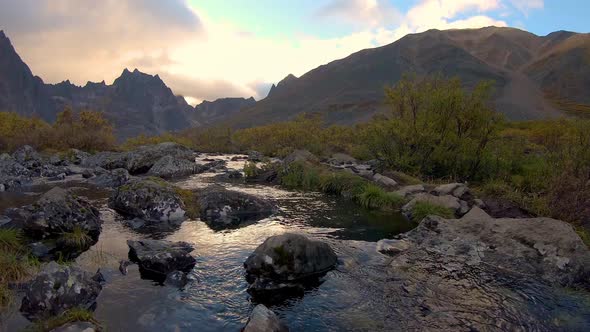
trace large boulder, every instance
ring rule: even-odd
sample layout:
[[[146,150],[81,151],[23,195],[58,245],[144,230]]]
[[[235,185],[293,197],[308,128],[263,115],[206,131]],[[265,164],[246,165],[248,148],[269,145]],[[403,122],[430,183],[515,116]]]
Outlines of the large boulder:
[[[461,215],[467,212],[468,207],[466,205],[467,203],[461,200],[454,196],[450,195],[437,196],[426,193],[420,193],[415,195],[413,199],[402,207],[402,213],[407,217],[411,219],[414,206],[419,202],[424,202],[450,209],[452,211],[456,214],[460,214]]]
[[[26,145],[17,149],[12,155],[16,161],[27,168],[31,169],[39,167],[43,164],[43,160],[40,154],[32,147],[28,145]]]
[[[7,154],[0,154],[0,192],[5,191],[14,191],[31,182],[32,172],[27,168],[19,163],[16,159],[11,156]]]
[[[132,175],[140,174],[144,174],[148,172],[156,162],[165,156],[169,156],[175,159],[182,159],[190,161],[195,161],[195,156],[194,152],[186,147],[176,143],[168,142],[156,144],[157,145],[142,146],[126,154],[126,168]]]
[[[287,326],[282,322],[275,313],[262,304],[258,304],[253,310],[242,332],[288,332],[289,330]]]
[[[387,188],[394,188],[398,187],[398,183],[394,180],[388,177],[378,173],[377,173],[372,176],[372,181],[381,186]]]
[[[89,178],[88,182],[98,187],[115,188],[119,187],[125,184],[130,181],[131,177],[129,173],[126,169],[121,168],[117,168],[110,171],[104,171],[100,173],[93,177]]]
[[[109,170],[120,168],[126,168],[126,154],[121,152],[116,152],[104,151],[89,156],[85,158],[81,161],[80,165],[87,168],[94,168],[98,167],[103,168]]]
[[[517,204],[508,200],[500,199],[487,198],[482,200],[482,204],[485,211],[493,217],[496,218],[533,218],[537,216],[535,214],[522,208]]]
[[[392,308],[403,308],[402,319],[406,327],[431,330],[483,330],[500,328],[504,330],[521,330],[523,326],[539,331],[568,330],[567,323],[559,315],[565,312],[560,301],[575,289],[590,289],[590,252],[571,225],[557,220],[546,218],[514,219],[494,219],[475,206],[464,218],[449,220],[433,216],[425,218],[418,227],[395,240],[382,243],[378,248],[384,253],[391,256],[387,276],[387,285],[383,290]],[[579,304],[578,313],[590,306]],[[574,296],[563,301],[577,301]],[[538,306],[541,299],[543,306]]]
[[[450,184],[445,184],[437,186],[432,192],[434,195],[441,196],[450,195],[459,198],[463,198],[470,193],[469,189],[465,184],[461,183],[448,183]]]
[[[228,190],[221,186],[211,186],[199,192],[198,197],[201,219],[213,228],[219,229],[238,226],[245,223],[257,221],[271,215],[276,211],[276,207],[272,204],[255,196],[240,192]]]
[[[93,275],[76,267],[70,266],[62,266],[54,262],[50,262],[44,269],[29,285],[26,290],[20,309],[27,318],[34,319],[39,319],[59,315],[71,308],[81,308],[91,310],[94,306],[97,298],[102,289],[100,281],[103,279],[100,273]]]
[[[285,157],[283,161],[284,165],[288,165],[292,163],[299,162],[317,162],[318,158],[313,154],[307,150],[296,150],[292,152],[292,153]]]
[[[248,291],[256,298],[260,300],[273,302],[282,300],[285,296],[300,295],[308,282],[316,282],[317,278],[333,268],[337,262],[337,256],[327,243],[309,239],[302,235],[290,233],[280,235],[271,236],[250,255],[244,264],[250,284]]]
[[[130,260],[139,264],[140,270],[144,275],[151,278],[154,277],[164,281],[167,276],[177,271],[188,272],[195,266],[196,260],[190,254],[193,250],[193,246],[185,242],[173,242],[161,240],[142,240],[136,241],[128,240],[127,243],[130,249],[129,256]]]
[[[148,174],[153,176],[157,176],[163,178],[174,178],[186,176],[196,173],[196,165],[194,161],[183,159],[176,158],[170,155],[166,155],[158,160],[151,168]]]
[[[186,219],[186,207],[177,189],[163,180],[155,178],[147,178],[143,179],[134,179],[114,191],[109,201],[109,207],[127,217],[134,218],[139,218],[147,221],[158,222],[180,222]]]
[[[418,185],[410,185],[402,187],[396,191],[394,192],[397,194],[405,198],[405,197],[412,196],[416,194],[422,193],[426,191],[425,187],[421,184],[416,184]]]

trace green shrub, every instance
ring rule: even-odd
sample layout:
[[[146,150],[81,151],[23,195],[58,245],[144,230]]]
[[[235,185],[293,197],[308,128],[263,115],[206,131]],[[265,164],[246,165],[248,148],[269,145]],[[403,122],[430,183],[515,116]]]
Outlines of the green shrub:
[[[362,206],[369,209],[389,209],[398,208],[402,206],[405,200],[399,195],[394,193],[387,192],[380,187],[372,184],[366,184],[361,192],[354,199]]]
[[[197,194],[189,190],[176,187],[176,191],[180,197],[184,204],[186,211],[188,217],[194,219],[199,218],[200,208]]]
[[[454,218],[454,212],[449,208],[427,202],[417,202],[412,208],[412,220],[415,222],[419,222],[423,220],[426,216],[433,215],[439,216],[445,218]]]
[[[60,240],[64,242],[68,247],[82,249],[87,248],[92,243],[93,239],[89,236],[87,231],[82,228],[76,225],[71,232],[65,232],[61,234]]]
[[[0,250],[9,251],[14,251],[22,249],[22,234],[20,230],[14,229],[0,229]]]
[[[342,195],[347,192],[352,193],[357,193],[361,191],[367,183],[367,181],[359,176],[343,171],[336,172],[329,172],[323,175],[320,180],[320,186],[322,191],[329,194]]]

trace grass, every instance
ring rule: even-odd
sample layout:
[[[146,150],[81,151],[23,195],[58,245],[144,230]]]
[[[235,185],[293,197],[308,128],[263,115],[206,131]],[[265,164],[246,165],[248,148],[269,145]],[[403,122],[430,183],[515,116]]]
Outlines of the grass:
[[[64,325],[68,323],[77,322],[89,322],[97,326],[98,330],[102,330],[100,323],[95,319],[93,313],[85,309],[79,308],[72,308],[65,312],[60,316],[48,318],[48,319],[36,322],[31,328],[27,329],[27,331],[36,332],[43,332],[50,331]]]
[[[179,195],[185,206],[186,211],[188,218],[195,219],[199,217],[200,207],[198,202],[198,198],[197,194],[189,190],[184,189],[176,187],[175,190],[178,195]]]
[[[581,226],[577,226],[575,227],[574,227],[576,232],[589,249],[590,247],[590,232]]]
[[[30,266],[26,255],[21,252],[11,251],[0,251],[0,284],[6,284],[12,282],[16,282],[22,280],[29,275],[30,271]]]
[[[321,177],[321,190],[327,194],[342,195],[347,192],[356,194],[362,191],[367,182],[366,180],[360,177],[350,173],[346,172],[330,172]]]
[[[415,222],[420,222],[426,217],[430,215],[434,215],[439,216],[445,218],[453,218],[455,213],[449,208],[427,202],[416,202],[412,209],[412,220]]]
[[[0,250],[20,250],[22,246],[22,234],[20,230],[14,229],[0,229]]]
[[[62,241],[69,247],[75,248],[82,249],[86,248],[91,245],[93,239],[88,235],[87,231],[82,228],[76,225],[72,231],[73,232],[66,232],[62,233],[61,237],[61,241]]]
[[[379,186],[371,184],[366,184],[361,193],[355,197],[355,200],[362,206],[369,209],[389,209],[400,208],[404,202],[404,198],[397,194],[393,193],[387,192]]]
[[[14,295],[13,293],[6,285],[0,284],[0,308],[5,308],[9,306],[13,303]]]

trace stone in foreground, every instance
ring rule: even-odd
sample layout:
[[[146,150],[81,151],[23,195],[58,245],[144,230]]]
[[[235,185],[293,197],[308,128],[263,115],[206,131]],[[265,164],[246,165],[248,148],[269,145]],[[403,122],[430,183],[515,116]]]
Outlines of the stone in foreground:
[[[311,240],[302,235],[290,233],[270,237],[251,254],[244,264],[251,285],[248,290],[253,296],[264,301],[271,301],[280,300],[283,292],[288,296],[301,293],[307,284],[315,283],[320,276],[333,268],[337,262],[337,256],[327,243],[315,240]]]
[[[186,211],[185,206],[175,187],[159,179],[147,178],[143,179],[132,180],[127,184],[116,189],[113,193],[109,201],[109,206],[121,214],[127,217],[136,218],[154,222],[181,221],[185,220]]]
[[[287,326],[281,322],[277,315],[272,311],[265,306],[259,303],[253,310],[246,325],[241,332],[288,332],[289,330]]]
[[[177,271],[188,272],[196,265],[196,260],[190,254],[194,249],[191,244],[184,242],[173,242],[161,240],[142,240],[136,241],[128,240],[127,243],[130,249],[129,254],[130,260],[138,263],[141,271],[146,272],[148,277],[155,277],[159,279],[164,279],[171,273]]]
[[[96,300],[102,289],[100,282],[102,278],[99,272],[94,276],[78,268],[61,266],[55,262],[51,262],[45,268],[29,285],[22,301],[21,310],[25,316],[31,319],[37,319],[59,315],[71,308],[81,308],[89,310],[94,307]]]
[[[198,193],[201,219],[214,229],[221,229],[235,227],[245,223],[258,221],[271,215],[276,211],[276,207],[272,204],[255,196],[235,191],[231,191],[219,186],[212,186]]]

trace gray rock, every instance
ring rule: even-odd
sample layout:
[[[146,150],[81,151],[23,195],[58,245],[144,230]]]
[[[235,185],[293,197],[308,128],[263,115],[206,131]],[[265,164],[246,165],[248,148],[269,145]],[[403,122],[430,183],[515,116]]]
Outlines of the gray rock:
[[[50,262],[45,268],[29,285],[25,292],[20,310],[28,318],[33,319],[59,315],[68,310],[75,307],[79,308],[90,309],[95,305],[95,301],[102,289],[99,273],[92,275],[76,267],[70,266],[61,266],[54,262]]]
[[[353,157],[349,155],[342,153],[334,153],[327,161],[327,163],[331,165],[337,166],[348,165],[352,165],[357,163],[356,159]]]
[[[219,186],[211,186],[198,193],[198,200],[200,209],[201,219],[214,229],[220,229],[238,226],[245,223],[257,221],[265,218],[271,215],[276,211],[276,207],[272,204],[255,196],[235,191],[231,191]]]
[[[149,175],[156,176],[164,178],[174,178],[186,176],[191,175],[196,173],[196,165],[194,161],[183,159],[176,158],[172,156],[168,155],[161,158],[153,165],[148,173]]]
[[[130,260],[138,263],[140,270],[148,275],[155,275],[156,277],[165,278],[171,273],[176,271],[189,272],[197,262],[190,254],[193,250],[193,246],[185,242],[173,242],[161,240],[142,240],[136,241],[128,240],[127,243],[130,249],[129,255]]]
[[[106,151],[104,152],[100,152],[89,156],[83,159],[80,165],[87,168],[94,168],[98,167],[103,168],[109,170],[120,168],[126,168],[126,154],[121,152],[110,152]]]
[[[187,273],[180,271],[175,271],[168,274],[164,282],[166,285],[179,288],[183,288],[187,285],[188,281],[188,278]]]
[[[125,184],[130,181],[131,177],[129,173],[126,169],[118,168],[111,171],[106,171],[103,173],[90,178],[88,182],[94,185],[99,187],[110,188],[116,188],[121,186]]]
[[[441,185],[435,188],[432,193],[435,195],[440,196],[450,195],[454,196],[458,198],[462,198],[465,194],[469,193],[469,189],[465,184],[459,183],[451,183],[447,184]]]
[[[19,163],[16,159],[11,156],[7,154],[0,154],[0,183],[4,189],[3,191],[10,191],[17,190],[23,186],[31,182],[31,179],[33,175],[31,171],[27,168]]]
[[[43,163],[42,157],[35,149],[28,145],[26,145],[17,149],[12,155],[15,160],[22,165],[30,169],[33,168],[40,167]]]
[[[504,199],[489,199],[485,198],[483,201],[486,212],[495,218],[531,218],[536,217],[536,215],[522,208],[515,203]]]
[[[416,194],[425,192],[426,190],[424,186],[420,184],[416,184],[418,185],[413,185],[405,186],[394,192],[403,197],[405,197],[412,196]]]
[[[155,145],[143,146],[126,154],[126,168],[132,175],[147,173],[157,161],[166,156],[172,157],[175,159],[182,159],[190,161],[195,161],[195,156],[193,151],[181,145],[175,143],[167,142]]]
[[[53,332],[93,332],[100,331],[100,328],[93,323],[89,322],[81,322],[77,321],[79,322],[71,322],[50,331]]]
[[[398,183],[394,180],[388,177],[382,175],[378,173],[377,173],[373,175],[372,180],[374,182],[384,187],[389,188],[394,188],[398,186]]]
[[[318,159],[315,155],[310,152],[306,150],[295,150],[290,154],[286,157],[284,158],[283,163],[284,165],[288,165],[295,162],[316,162],[319,160]]]
[[[335,266],[337,262],[337,256],[327,243],[309,239],[302,235],[290,233],[270,237],[255,250],[253,254],[249,256],[244,265],[248,274],[283,281],[294,281],[302,279],[327,272]]]
[[[117,188],[113,193],[109,201],[109,207],[110,207],[126,217],[138,218],[153,222],[173,222],[186,220],[186,209],[184,203],[178,193],[176,188],[162,180],[150,178],[132,180],[127,184]]]
[[[406,240],[397,240],[383,239],[378,241],[376,250],[382,254],[394,256],[401,252],[402,252],[410,248],[411,243]]]
[[[260,162],[262,161],[264,157],[263,154],[257,151],[249,151],[248,154],[248,160],[254,162]]]
[[[287,326],[281,322],[277,315],[272,311],[262,304],[258,304],[253,310],[242,332],[288,332],[289,330]]]

